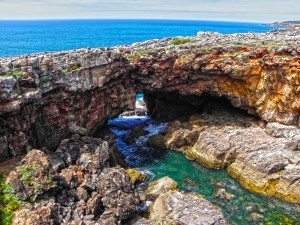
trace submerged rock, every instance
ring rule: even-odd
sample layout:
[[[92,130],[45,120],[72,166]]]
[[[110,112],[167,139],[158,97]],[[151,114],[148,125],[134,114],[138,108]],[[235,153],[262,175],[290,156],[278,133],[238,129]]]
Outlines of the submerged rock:
[[[213,205],[208,201],[204,199],[191,194],[184,194],[177,191],[168,191],[168,192],[160,194],[150,209],[150,219],[160,224],[167,224],[174,225],[178,224],[183,225],[223,225],[228,224],[225,218],[220,209]]]
[[[214,196],[216,198],[222,199],[231,200],[231,194],[227,192],[226,191],[225,189],[221,188],[217,190]]]

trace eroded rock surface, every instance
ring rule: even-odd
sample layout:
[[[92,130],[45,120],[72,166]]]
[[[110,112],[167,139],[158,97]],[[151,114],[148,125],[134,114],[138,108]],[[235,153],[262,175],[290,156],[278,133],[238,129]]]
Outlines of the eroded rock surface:
[[[176,190],[178,189],[178,185],[175,181],[168,177],[163,177],[163,178],[150,182],[146,191],[147,192],[145,192],[148,198],[154,200],[162,193],[168,192],[168,191],[172,190]]]
[[[174,225],[178,224],[183,225],[217,225],[228,224],[222,212],[217,207],[213,205],[208,201],[204,199],[194,195],[190,194],[184,194],[180,192],[176,191],[170,191],[160,195],[156,200],[153,205],[150,211],[150,219],[160,224],[167,224]]]
[[[69,139],[64,139],[55,153],[50,152],[49,156],[45,153],[39,150],[33,150],[21,161],[21,165],[9,175],[7,181],[12,187],[13,192],[25,203],[16,213],[13,224],[81,224],[91,225],[96,223],[103,224],[119,224],[123,221],[135,215],[138,210],[139,199],[134,192],[130,178],[125,169],[116,166],[110,147],[108,143],[100,139],[75,134]]]
[[[178,121],[170,122],[166,129],[164,138],[166,146],[171,149],[184,152],[188,158],[193,159],[210,168],[226,168],[231,176],[240,181],[243,186],[253,191],[269,196],[276,196],[284,199],[288,201],[300,203],[300,175],[299,171],[300,161],[300,152],[298,148],[300,130],[293,127],[269,125],[265,128],[263,123],[256,118],[235,110],[223,108],[217,102],[217,106],[209,107],[201,114],[190,117],[187,121],[183,122]]]
[[[201,106],[205,101],[206,94],[225,97],[236,107],[244,109],[268,122],[276,122],[288,125],[298,125],[298,121],[300,105],[299,94],[300,55],[299,44],[300,31],[295,27],[273,31],[263,34],[256,33],[223,35],[216,33],[201,32],[195,37],[190,37],[190,43],[176,46],[171,38],[150,41],[112,48],[84,49],[54,53],[46,53],[0,59],[0,161],[18,155],[32,148],[39,148],[46,147],[55,151],[62,139],[69,137],[76,127],[82,127],[81,132],[86,133],[92,133],[97,126],[103,124],[106,120],[134,107],[135,93],[145,93],[148,98],[147,105],[152,114],[158,117],[168,115],[172,113],[180,115],[190,111],[191,107],[181,108],[174,104],[185,102],[191,105]],[[165,111],[170,113],[161,114]]]

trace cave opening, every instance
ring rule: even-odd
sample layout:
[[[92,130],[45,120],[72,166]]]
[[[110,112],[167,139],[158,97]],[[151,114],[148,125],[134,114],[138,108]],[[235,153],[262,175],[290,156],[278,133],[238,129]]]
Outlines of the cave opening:
[[[249,113],[247,110],[235,107],[231,103],[226,97],[221,96],[217,96],[205,93],[200,96],[192,95],[185,96],[177,93],[166,93],[162,92],[156,93],[148,93],[143,93],[145,105],[149,116],[155,119],[162,121],[169,121],[173,120],[177,118],[181,118],[188,117],[195,114],[200,114],[205,113],[211,115],[213,115],[219,112],[226,112],[253,118],[259,120],[259,117],[255,115]]]

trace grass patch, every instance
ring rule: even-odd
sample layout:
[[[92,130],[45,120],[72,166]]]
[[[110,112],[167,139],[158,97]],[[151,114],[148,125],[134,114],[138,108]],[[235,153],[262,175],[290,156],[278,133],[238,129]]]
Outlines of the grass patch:
[[[170,44],[176,45],[180,45],[184,44],[191,43],[194,41],[188,38],[176,38],[170,42],[172,43]]]
[[[37,167],[36,166],[28,165],[23,165],[18,167],[17,168],[17,172],[21,174],[21,179],[24,183],[28,185],[30,184],[30,180],[33,174],[36,173],[37,169]]]
[[[81,66],[80,64],[73,64],[75,65],[71,66],[71,70],[73,70],[71,71],[79,69]]]
[[[13,193],[12,187],[8,184],[5,184],[3,174],[0,174],[0,186],[2,190],[2,192],[0,192],[0,224],[5,225],[9,225],[13,222],[12,221],[14,215],[14,211],[18,209],[21,205],[21,202]]]
[[[47,177],[45,180],[45,183],[49,185],[53,183],[53,180],[51,178]]]
[[[23,74],[24,73],[20,71],[16,71],[12,73],[12,76],[16,79],[22,76]]]
[[[148,57],[150,56],[150,54],[144,51],[139,51],[129,55],[128,56],[128,57],[131,61],[137,59],[137,58]]]

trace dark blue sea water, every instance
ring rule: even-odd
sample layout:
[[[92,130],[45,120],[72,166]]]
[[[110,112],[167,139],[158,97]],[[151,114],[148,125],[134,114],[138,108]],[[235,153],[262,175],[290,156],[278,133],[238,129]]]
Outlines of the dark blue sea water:
[[[183,36],[190,36],[195,35],[199,31],[214,31],[226,34],[232,33],[257,32],[265,32],[273,28],[254,23],[228,22],[205,21],[161,20],[55,20],[49,21],[46,20],[42,21],[0,21],[0,57],[42,52],[68,50],[89,47],[109,47],[117,45],[130,44],[151,39],[156,39],[168,37]]]

